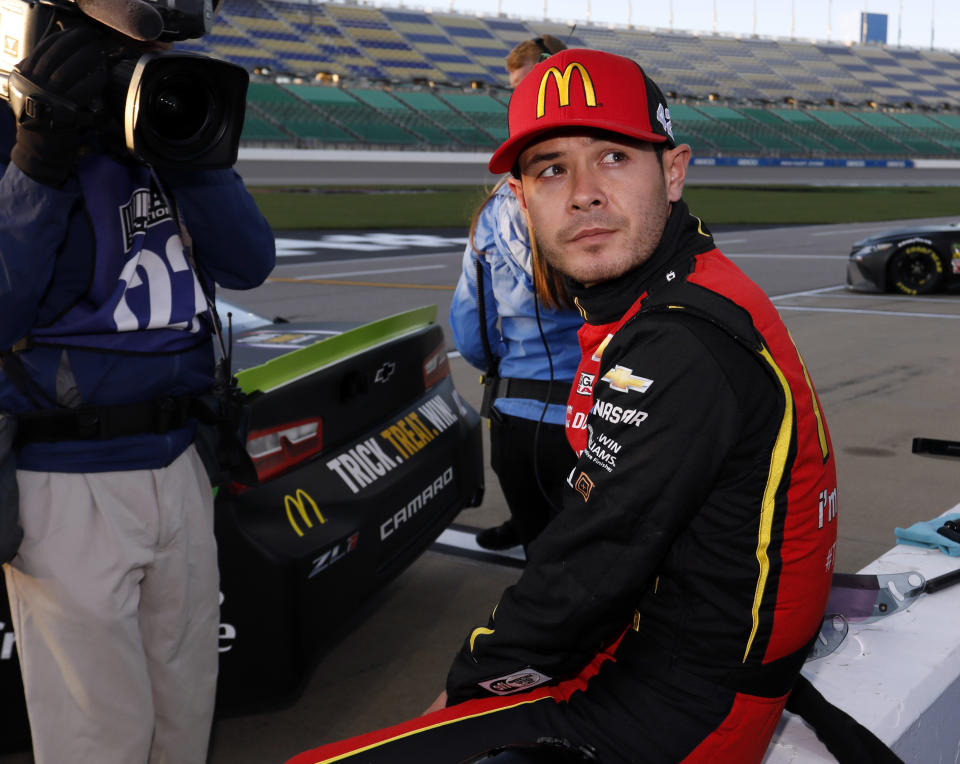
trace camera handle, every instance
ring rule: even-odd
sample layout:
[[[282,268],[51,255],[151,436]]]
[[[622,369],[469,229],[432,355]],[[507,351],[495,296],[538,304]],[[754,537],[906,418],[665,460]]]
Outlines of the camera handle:
[[[42,88],[23,76],[19,70],[15,69],[9,76],[8,91],[10,104],[19,125],[29,126],[33,123],[46,129],[81,129],[89,127],[96,123],[95,113],[88,108],[80,108],[72,101]]]

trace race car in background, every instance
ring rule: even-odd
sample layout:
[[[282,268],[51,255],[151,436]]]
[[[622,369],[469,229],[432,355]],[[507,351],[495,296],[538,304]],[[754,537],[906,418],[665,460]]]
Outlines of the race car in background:
[[[915,227],[892,230],[854,242],[847,266],[847,288],[858,291],[893,291],[909,295],[923,295],[960,285],[960,223]]]
[[[243,390],[257,393],[251,403],[248,447],[261,483],[252,489],[233,484],[217,491],[215,521],[221,576],[220,672],[217,701],[218,713],[262,709],[295,699],[309,677],[311,667],[331,637],[339,637],[373,591],[394,578],[434,541],[463,507],[479,504],[484,489],[479,415],[457,394],[451,379],[442,329],[434,323],[436,307],[423,308],[344,331],[343,325],[277,323],[221,303],[220,316],[233,313],[233,368]],[[22,689],[4,586],[0,583],[0,753],[30,746]]]

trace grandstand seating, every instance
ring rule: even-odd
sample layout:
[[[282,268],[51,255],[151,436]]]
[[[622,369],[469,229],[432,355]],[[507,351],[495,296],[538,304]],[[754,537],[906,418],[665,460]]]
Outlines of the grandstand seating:
[[[884,138],[895,142],[906,148],[910,154],[920,156],[942,154],[946,147],[931,140],[909,127],[903,125],[890,116],[881,112],[865,111],[849,112],[854,117],[880,133]]]
[[[736,110],[747,119],[739,125],[745,135],[775,155],[798,156],[806,152],[824,152],[827,147],[813,136],[791,128],[787,122],[770,111],[761,108],[741,107]]]
[[[893,121],[910,129],[923,140],[930,143],[939,148],[921,152],[929,156],[935,156],[942,153],[951,152],[955,154],[960,154],[960,136],[929,116],[923,114],[907,113],[897,113],[889,115]]]
[[[408,106],[404,102],[385,90],[370,88],[351,88],[350,93],[355,97],[387,116],[391,121],[430,146],[450,146],[455,142],[455,138],[434,122],[429,121],[422,113]]]
[[[291,135],[279,128],[256,113],[255,108],[248,106],[242,133],[242,140],[247,142],[268,143],[288,143],[291,139]]]
[[[453,81],[480,81],[495,84],[502,81],[507,76],[502,62],[511,47],[498,40],[486,27],[480,19],[474,17],[434,13],[433,18],[434,22],[447,36],[455,47],[459,49],[458,53],[445,55],[443,60],[438,63],[438,67],[444,70]]]
[[[878,155],[897,156],[906,153],[906,146],[885,138],[884,136],[858,120],[851,114],[844,111],[832,110],[816,110],[809,113],[816,119],[833,129],[840,138],[840,145],[843,150],[854,151],[859,145],[860,151]],[[833,139],[835,145],[838,140],[836,135]],[[854,144],[846,145],[844,141]]]
[[[747,138],[734,126],[737,121],[745,118],[729,109],[723,109],[723,118],[714,118],[706,112],[684,104],[675,104],[671,109],[671,117],[674,123],[675,135],[678,141],[688,142],[695,153],[743,153],[754,154],[760,150],[760,146]],[[715,107],[709,110],[719,116],[720,108]]]
[[[442,125],[445,130],[453,135],[459,143],[465,146],[489,147],[498,143],[492,136],[485,132],[463,114],[459,112],[432,93],[428,92],[404,91],[398,90],[393,93],[402,101],[410,107],[419,111],[430,117],[434,121]]]
[[[495,140],[499,144],[508,137],[507,126],[507,110],[504,104],[485,94],[475,95],[463,93],[446,93],[441,95],[444,101],[471,119]]]
[[[288,131],[298,138],[340,142],[355,142],[359,137],[331,121],[329,113],[320,111],[287,90],[269,83],[251,83],[248,93],[248,107],[254,107],[263,121],[275,123],[278,129]],[[311,90],[337,90],[330,88],[311,88]],[[243,138],[248,138],[246,121]]]
[[[318,0],[229,0],[209,36],[177,45],[228,60],[265,77],[252,83],[243,140],[258,143],[295,142],[300,145],[355,144],[486,149],[504,139],[508,79],[502,60],[517,41],[551,33],[571,45],[608,50],[637,59],[670,96],[675,131],[698,152],[759,156],[954,157],[960,155],[960,56],[949,51],[717,36],[587,24],[574,28],[555,22],[437,12]],[[328,80],[339,77],[339,87],[312,85],[314,78]]]
[[[287,89],[328,118],[335,121],[367,143],[394,144],[411,144],[417,142],[417,138],[368,103],[353,96],[346,90],[334,87],[324,87],[296,84],[289,84]]]

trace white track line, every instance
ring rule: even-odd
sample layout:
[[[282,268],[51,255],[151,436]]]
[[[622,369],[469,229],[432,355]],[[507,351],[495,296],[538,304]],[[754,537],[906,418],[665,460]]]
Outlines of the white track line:
[[[960,299],[956,298],[923,296],[912,296],[893,294],[879,293],[858,293],[847,290],[845,294],[825,294],[822,296],[832,298],[856,300],[881,300],[884,302],[894,302],[925,303],[938,305],[949,304],[960,304]]]
[[[318,261],[324,265],[359,264],[369,262],[377,262],[381,263],[395,259],[427,258],[457,256],[463,256],[463,250],[456,251],[412,253],[351,258]],[[297,263],[285,262],[278,262],[275,270],[283,268],[302,268],[309,265],[316,265],[318,262],[301,262]],[[318,255],[321,253],[301,253],[305,255]]]
[[[816,237],[840,235],[845,235],[853,233],[857,233],[872,232],[882,230],[886,227],[884,224],[879,224],[871,228],[860,228],[852,229],[834,230],[810,233],[810,235]]]
[[[447,267],[443,265],[426,265],[422,266],[413,266],[401,268],[383,269],[370,270],[336,273],[304,275],[292,277],[296,280],[327,279],[340,278],[350,276],[370,275],[416,271],[443,269]]]
[[[522,547],[517,546],[509,549],[492,552],[479,546],[476,542],[474,533],[447,528],[440,535],[434,543],[443,544],[468,551],[483,553],[487,555],[507,557],[522,561],[526,560]]]
[[[828,292],[840,290],[845,290],[845,285],[835,285],[837,286],[826,287],[771,296],[771,300],[783,299],[792,297],[818,295]]]
[[[746,258],[783,259],[819,259],[842,260],[849,260],[849,255],[798,254],[760,253],[737,253],[739,254],[724,253],[729,259]]]
[[[856,314],[873,315],[879,315],[889,317],[915,317],[954,320],[960,319],[960,315],[929,313],[922,313],[860,309],[850,309],[777,305],[777,310],[782,311],[788,310],[799,311]]]
[[[852,293],[847,290],[845,285],[835,286],[771,296],[771,301],[777,301],[789,298],[813,296],[830,297],[839,297],[849,299],[857,299],[870,298],[888,301],[897,301],[916,302],[925,298],[879,294],[862,294]],[[800,311],[879,315],[892,316],[956,319],[960,316],[948,314],[909,312],[904,312],[892,310],[877,310],[850,308],[833,308],[806,306],[788,306],[777,303],[777,309],[781,311],[787,310]],[[937,299],[934,304],[942,304],[946,303],[957,304],[960,300]],[[829,294],[841,291],[847,294]]]

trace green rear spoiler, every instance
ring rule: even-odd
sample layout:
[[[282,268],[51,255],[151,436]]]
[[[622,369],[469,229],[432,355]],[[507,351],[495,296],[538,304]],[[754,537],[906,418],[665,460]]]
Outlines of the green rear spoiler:
[[[363,325],[270,360],[258,366],[238,372],[236,376],[241,388],[248,393],[258,390],[267,392],[293,381],[320,368],[337,362],[375,346],[410,333],[435,323],[437,305],[421,307]]]

